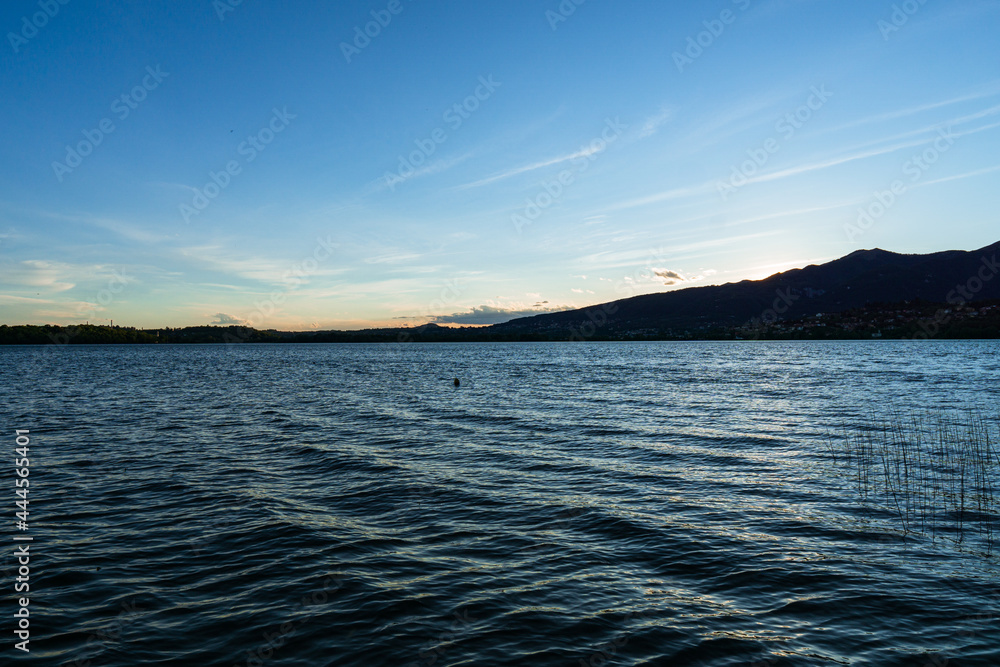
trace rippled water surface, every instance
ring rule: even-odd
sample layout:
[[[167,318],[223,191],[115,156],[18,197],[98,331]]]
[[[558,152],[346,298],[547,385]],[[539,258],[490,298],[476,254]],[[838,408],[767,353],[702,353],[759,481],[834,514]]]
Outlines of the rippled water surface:
[[[0,350],[5,436],[13,450],[15,427],[31,430],[32,654],[34,665],[294,665],[1000,665],[1000,568],[990,540],[971,532],[960,540],[903,532],[892,516],[862,506],[851,480],[829,460],[827,436],[891,407],[947,413],[974,408],[995,416],[1000,394],[1000,346],[995,342],[885,342],[825,343],[677,343],[6,347]],[[6,549],[4,587],[12,586],[14,562]]]

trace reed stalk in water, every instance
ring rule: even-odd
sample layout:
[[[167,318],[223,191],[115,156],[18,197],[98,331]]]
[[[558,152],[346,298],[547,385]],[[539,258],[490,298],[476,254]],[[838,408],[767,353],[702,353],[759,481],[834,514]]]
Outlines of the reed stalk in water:
[[[1000,519],[997,491],[1000,484],[1000,418],[991,418],[972,410],[961,418],[891,410],[886,414],[871,413],[865,421],[843,431],[843,436],[831,438],[828,447],[833,464],[847,471],[862,503],[895,516],[904,532],[930,533],[933,537],[945,533],[962,540],[968,531],[976,531],[992,547],[994,523]]]

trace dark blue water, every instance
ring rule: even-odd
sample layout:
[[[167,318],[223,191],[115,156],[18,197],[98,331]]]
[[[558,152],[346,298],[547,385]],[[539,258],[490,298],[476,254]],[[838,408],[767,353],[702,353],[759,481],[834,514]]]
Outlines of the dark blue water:
[[[1000,565],[988,538],[970,533],[960,540],[903,532],[891,516],[861,504],[850,480],[829,462],[827,434],[891,406],[945,413],[975,408],[994,415],[1000,394],[1000,345],[994,342],[694,343],[4,347],[0,351],[4,437],[12,451],[15,427],[31,430],[31,656],[12,650],[13,600],[5,597],[3,656],[41,665],[762,665],[1000,665]],[[12,591],[14,561],[9,537],[3,587]],[[13,524],[13,473],[7,473],[9,508]]]

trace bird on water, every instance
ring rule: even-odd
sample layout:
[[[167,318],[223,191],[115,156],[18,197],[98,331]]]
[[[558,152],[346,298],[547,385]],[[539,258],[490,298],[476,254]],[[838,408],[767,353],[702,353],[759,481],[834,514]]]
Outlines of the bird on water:
[[[453,383],[455,387],[459,387],[460,385],[460,380],[457,378],[455,378]]]

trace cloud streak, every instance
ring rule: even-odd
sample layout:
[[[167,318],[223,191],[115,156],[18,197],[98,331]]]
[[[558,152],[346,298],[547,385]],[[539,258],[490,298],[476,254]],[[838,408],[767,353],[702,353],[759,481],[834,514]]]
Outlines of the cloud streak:
[[[863,118],[822,130],[816,134],[824,134],[857,127],[864,125],[897,119],[927,111],[945,107],[964,102],[994,96],[999,92],[995,85],[990,91],[979,92],[961,96],[942,101],[922,104],[904,109],[886,112]]]
[[[660,113],[645,120],[639,131],[639,138],[643,139],[655,134],[663,124],[667,123],[672,118],[673,113],[670,109],[664,108]]]
[[[586,148],[573,153],[550,159],[515,168],[483,179],[459,186],[459,189],[466,189],[479,187],[525,173],[582,157],[587,157],[595,153],[600,152],[595,148]]]

